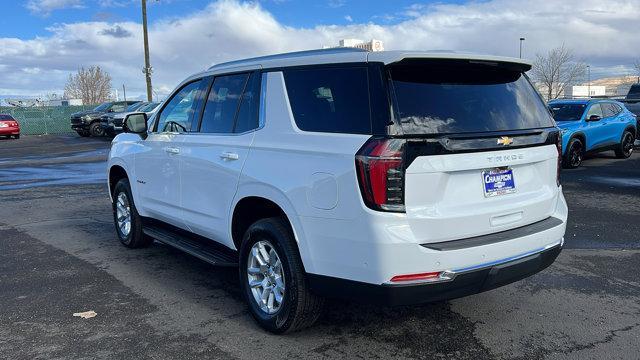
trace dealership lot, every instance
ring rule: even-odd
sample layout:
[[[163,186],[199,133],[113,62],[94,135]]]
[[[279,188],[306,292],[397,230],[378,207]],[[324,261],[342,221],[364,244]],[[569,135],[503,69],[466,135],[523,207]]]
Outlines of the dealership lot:
[[[121,246],[115,236],[105,182],[108,140],[62,136],[57,137],[26,137],[20,140],[0,140],[0,305],[0,353],[10,358],[150,358],[183,357],[254,358],[257,352],[267,358],[452,358],[637,358],[640,348],[640,282],[637,275],[640,271],[640,155],[634,154],[629,160],[618,160],[610,151],[586,160],[581,168],[562,172],[564,190],[570,210],[565,249],[553,266],[541,273],[517,283],[482,294],[446,302],[415,307],[383,308],[341,301],[330,301],[318,324],[311,329],[281,337],[266,334],[253,322],[240,296],[236,270],[215,268],[161,244],[139,250],[128,250]],[[84,320],[71,314],[93,310],[98,316]]]

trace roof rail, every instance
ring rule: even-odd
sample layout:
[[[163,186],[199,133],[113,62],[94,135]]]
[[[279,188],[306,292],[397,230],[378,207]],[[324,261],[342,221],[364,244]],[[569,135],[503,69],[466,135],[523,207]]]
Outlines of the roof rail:
[[[210,67],[209,70],[224,66],[228,66],[237,64],[239,65],[248,62],[262,60],[271,60],[282,59],[315,55],[325,55],[346,53],[355,52],[367,52],[367,50],[357,48],[345,47],[339,47],[335,48],[331,48],[308,50],[284,53],[275,54],[256,57],[226,62],[217,64]]]

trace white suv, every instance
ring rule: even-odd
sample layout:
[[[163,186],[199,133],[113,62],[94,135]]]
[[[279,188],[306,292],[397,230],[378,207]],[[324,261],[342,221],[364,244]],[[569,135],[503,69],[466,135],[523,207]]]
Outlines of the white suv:
[[[532,66],[518,59],[437,52],[367,52],[354,49],[331,49],[268,56],[217,65],[182,82],[147,124],[145,113],[131,114],[125,119],[125,132],[114,139],[109,157],[108,178],[118,236],[124,245],[134,248],[150,244],[154,239],[185,251],[214,265],[239,266],[240,284],[254,318],[267,330],[279,333],[307,327],[317,319],[325,297],[346,297],[386,305],[413,304],[454,298],[484,291],[527,277],[552,264],[562,248],[568,210],[559,183],[560,135],[546,107],[524,73]]]

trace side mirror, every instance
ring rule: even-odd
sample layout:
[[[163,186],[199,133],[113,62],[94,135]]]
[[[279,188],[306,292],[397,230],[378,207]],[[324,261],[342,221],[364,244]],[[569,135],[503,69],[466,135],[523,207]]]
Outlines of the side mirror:
[[[147,115],[144,113],[132,113],[125,116],[123,124],[123,131],[127,133],[132,133],[139,134],[145,138],[148,130],[147,123]]]
[[[602,118],[598,115],[592,115],[586,120],[591,122],[596,121],[600,121],[601,119]]]

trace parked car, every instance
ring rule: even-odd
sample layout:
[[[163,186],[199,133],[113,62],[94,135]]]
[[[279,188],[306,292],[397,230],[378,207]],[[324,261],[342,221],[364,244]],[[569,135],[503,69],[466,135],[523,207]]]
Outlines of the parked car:
[[[636,115],[637,123],[636,129],[640,129],[640,83],[632,85],[629,90],[625,98],[618,100],[631,112]],[[635,145],[640,147],[640,140],[637,135]]]
[[[100,121],[106,135],[112,137],[122,132],[122,126],[125,116],[133,112],[145,112],[149,118],[161,103],[159,102],[141,102],[130,106],[123,112],[106,114],[101,117]]]
[[[9,138],[13,136],[16,140],[20,138],[20,126],[16,119],[12,115],[8,114],[0,114],[0,136]]]
[[[558,126],[562,131],[563,147],[563,164],[565,168],[575,168],[580,166],[586,153],[613,150],[618,158],[628,158],[632,155],[637,128],[637,123],[635,115],[628,111],[623,104],[612,100],[583,99],[579,100],[554,100],[549,102],[549,108]]]
[[[81,136],[85,137],[92,136],[99,137],[104,136],[104,131],[100,123],[100,117],[105,114],[109,113],[126,111],[125,110],[128,106],[140,102],[138,101],[117,101],[113,102],[106,102],[91,110],[71,114],[71,128]]]
[[[114,138],[108,160],[108,182],[117,236],[129,248],[148,246],[154,238],[215,265],[239,267],[241,292],[255,320],[268,331],[281,333],[309,326],[318,318],[325,297],[343,297],[387,305],[415,304],[455,298],[488,290],[527,277],[549,266],[562,250],[568,210],[559,183],[560,133],[544,104],[525,74],[532,66],[520,59],[437,52],[368,52],[355,49],[332,49],[283,54],[219,64],[180,83],[148,123],[146,113],[127,114],[123,133]]]

